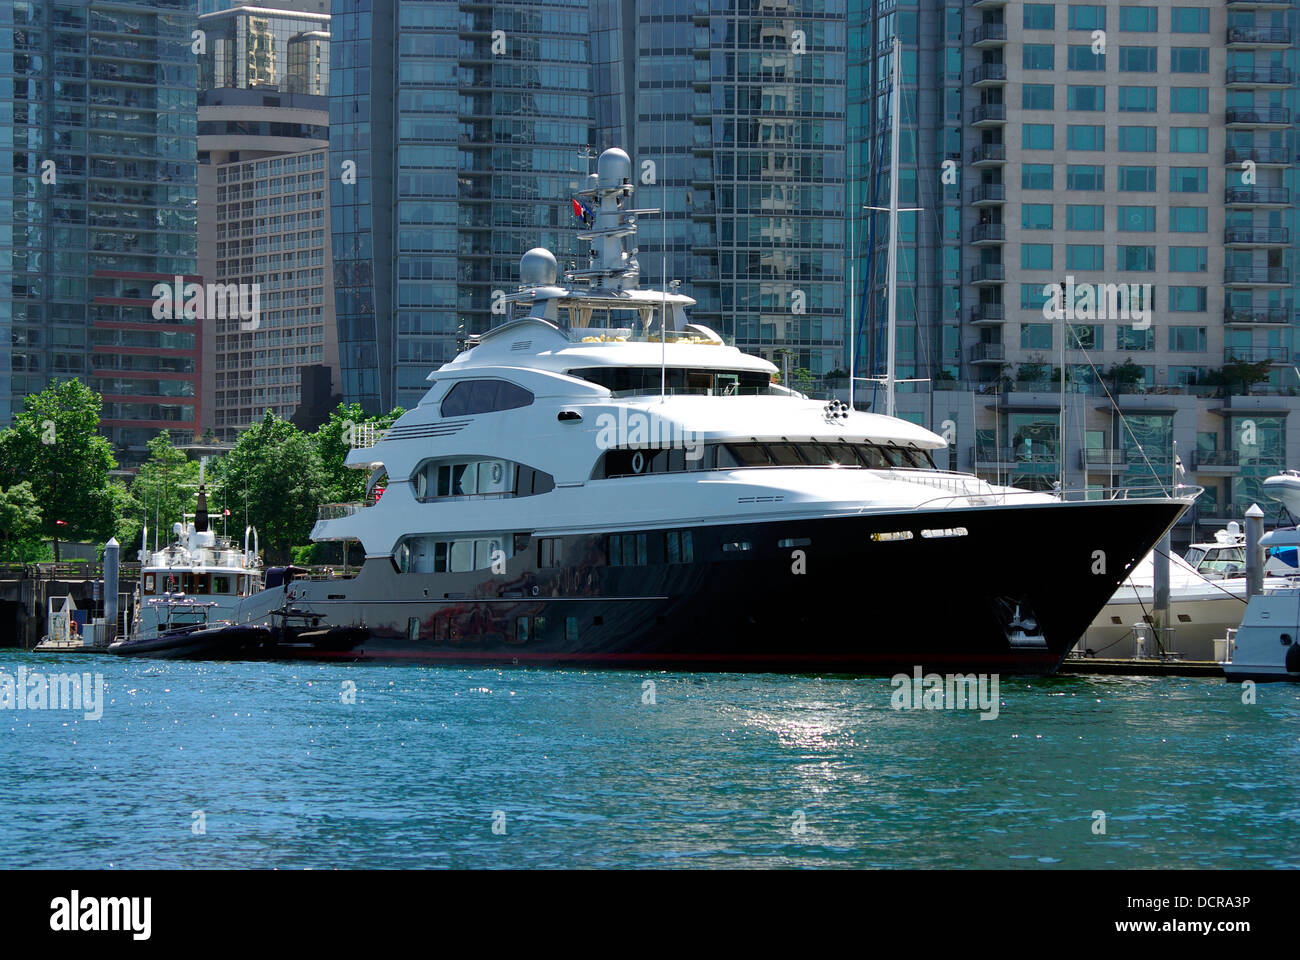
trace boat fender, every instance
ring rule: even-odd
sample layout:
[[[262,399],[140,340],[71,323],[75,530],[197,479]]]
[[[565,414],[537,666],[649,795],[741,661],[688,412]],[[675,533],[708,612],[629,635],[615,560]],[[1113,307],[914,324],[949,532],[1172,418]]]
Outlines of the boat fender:
[[[1290,673],[1300,673],[1300,644],[1291,643],[1285,657],[1285,668]]]

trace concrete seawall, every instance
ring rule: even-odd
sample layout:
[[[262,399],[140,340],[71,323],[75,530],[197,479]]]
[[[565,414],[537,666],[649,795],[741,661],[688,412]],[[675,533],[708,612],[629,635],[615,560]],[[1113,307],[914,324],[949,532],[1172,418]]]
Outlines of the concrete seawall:
[[[103,598],[95,599],[95,585],[104,576],[100,563],[47,563],[15,564],[0,564],[0,647],[33,648],[47,632],[48,601],[51,597],[72,596],[79,610],[88,611],[88,616],[103,616]],[[139,579],[139,563],[122,563],[119,574],[119,611],[128,609]]]

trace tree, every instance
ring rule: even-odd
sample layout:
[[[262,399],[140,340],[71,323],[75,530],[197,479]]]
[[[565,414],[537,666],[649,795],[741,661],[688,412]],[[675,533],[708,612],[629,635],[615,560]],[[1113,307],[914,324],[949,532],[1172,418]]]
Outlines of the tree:
[[[168,431],[164,430],[148,442],[149,459],[139,468],[130,488],[130,501],[125,506],[118,528],[118,538],[126,550],[138,543],[142,527],[160,527],[162,532],[170,529],[172,523],[183,520],[185,512],[194,512],[199,475],[199,465],[173,446]]]
[[[307,540],[323,499],[324,482],[320,459],[311,437],[268,410],[261,421],[252,425],[240,435],[233,449],[214,465],[214,484],[222,488],[225,503],[238,518],[247,515],[249,523],[257,528],[269,558],[282,563],[291,559],[291,547]]]
[[[44,551],[40,533],[42,518],[42,512],[29,482],[24,481],[6,489],[0,489],[0,560],[26,562],[41,559]]]
[[[359,437],[364,433],[362,426],[373,424],[375,432],[386,429],[405,412],[402,408],[396,408],[386,415],[368,416],[358,402],[347,405],[341,403],[311,437],[322,467],[323,502],[335,503],[356,502],[363,500],[368,477],[365,471],[347,467],[345,463],[350,450],[357,446]]]
[[[28,480],[41,509],[41,533],[52,541],[56,562],[59,558],[59,540],[82,539],[102,542],[114,533],[118,507],[125,499],[125,487],[109,475],[118,466],[108,440],[98,434],[101,397],[75,379],[48,385],[41,393],[27,396],[23,410],[14,417],[14,425],[0,433],[0,486],[11,486]]]
[[[1126,358],[1123,364],[1112,364],[1103,376],[1118,390],[1127,387],[1131,387],[1143,381],[1145,377],[1145,371],[1143,367],[1137,364],[1130,358]]]
[[[1219,382],[1228,387],[1230,394],[1232,386],[1241,385],[1241,395],[1248,395],[1253,384],[1269,381],[1272,362],[1268,360],[1253,362],[1239,359],[1234,356],[1219,370],[1211,372],[1205,379],[1207,383]],[[1218,378],[1213,377],[1214,372],[1218,374]]]

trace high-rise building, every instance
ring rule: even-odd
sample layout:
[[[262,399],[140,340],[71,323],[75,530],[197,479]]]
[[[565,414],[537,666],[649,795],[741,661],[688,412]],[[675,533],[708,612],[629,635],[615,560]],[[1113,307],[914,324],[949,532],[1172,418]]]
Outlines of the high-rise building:
[[[334,319],[327,180],[329,163],[328,136],[329,16],[256,6],[239,6],[198,17],[206,46],[200,57],[199,135],[200,271],[210,286],[237,287],[246,302],[258,301],[253,318],[229,312],[206,323],[207,350],[213,361],[205,371],[204,387],[212,417],[204,424],[227,442],[270,409],[287,420],[298,414],[307,372],[322,366],[328,379],[338,380],[337,328]]]
[[[900,387],[903,413],[953,435],[952,464],[1025,485],[1101,488],[1171,482],[1175,455],[1204,492],[1195,519],[1212,523],[1235,517],[1260,497],[1259,480],[1286,465],[1286,450],[1300,441],[1295,363],[1296,13],[1294,2],[1263,0],[1197,5],[1165,0],[1136,3],[879,2],[851,3],[849,85],[851,207],[888,205],[891,40],[901,39],[900,206],[923,209],[899,215],[897,375],[932,381]],[[863,212],[855,224],[854,271],[866,332],[858,346],[861,369],[881,373],[887,217]],[[1062,365],[1067,397],[1059,401]]]
[[[648,283],[677,279],[698,303],[691,315],[751,352],[766,356],[791,372],[803,367],[817,377],[832,373],[844,363],[846,23],[843,6],[812,0],[640,0],[620,5],[622,27],[635,50],[634,95],[626,102],[642,203],[663,207],[663,217],[644,217],[639,234],[641,267]]]
[[[183,439],[192,438],[200,424],[200,320],[155,316],[156,286],[196,280],[195,61],[191,48],[195,19],[190,0],[63,2],[59,0],[17,0],[0,8],[0,135],[7,171],[0,181],[0,270],[6,277],[0,292],[0,426],[8,422],[25,397],[55,380],[79,377],[103,394],[102,429],[115,445],[120,463],[129,467],[144,458],[146,441],[164,427]]]
[[[492,3],[342,0],[333,7],[336,38],[331,85],[332,206],[335,285],[344,397],[374,410],[414,404],[425,391],[428,371],[455,356],[458,338],[491,328],[503,307],[501,295],[516,288],[518,256],[535,245],[549,246],[564,263],[579,257],[569,199],[581,169],[579,153],[592,142],[592,71],[587,0],[560,0]]]

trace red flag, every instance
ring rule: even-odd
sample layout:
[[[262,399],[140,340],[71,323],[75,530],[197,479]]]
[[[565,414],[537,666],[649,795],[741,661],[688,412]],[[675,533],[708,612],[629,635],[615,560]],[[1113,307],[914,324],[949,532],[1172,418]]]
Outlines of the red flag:
[[[572,201],[574,215],[579,218],[585,220],[585,212],[582,204],[575,198]]]
[[[230,512],[229,508],[224,508],[223,512],[224,516],[225,516],[229,517],[231,514],[231,510]]]

